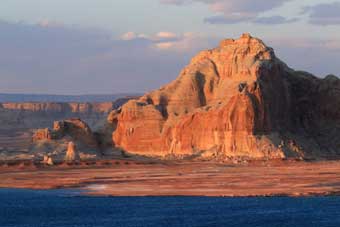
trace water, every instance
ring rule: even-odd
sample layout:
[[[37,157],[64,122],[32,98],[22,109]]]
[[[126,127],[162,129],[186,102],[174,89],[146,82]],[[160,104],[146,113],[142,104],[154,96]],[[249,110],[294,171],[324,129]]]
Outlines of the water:
[[[16,226],[25,227],[88,227],[153,226],[157,227],[188,226],[235,226],[239,227],[250,226],[266,226],[270,227],[285,226],[293,227],[298,226],[340,226],[340,197],[321,197],[299,198],[276,197],[270,198],[223,198],[191,197],[95,197],[77,196],[77,192],[62,190],[39,191],[6,189],[0,189],[0,227],[12,227]]]

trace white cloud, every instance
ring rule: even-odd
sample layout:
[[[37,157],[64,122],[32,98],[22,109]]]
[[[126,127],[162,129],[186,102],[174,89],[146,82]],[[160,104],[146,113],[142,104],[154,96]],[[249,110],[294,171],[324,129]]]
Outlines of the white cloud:
[[[162,50],[182,52],[196,50],[200,47],[205,46],[203,45],[208,44],[207,39],[199,35],[194,33],[188,32],[181,34],[177,34],[172,32],[166,31],[161,31],[157,33],[150,35],[143,35],[144,39],[149,41],[151,43],[150,47],[155,49]],[[131,41],[139,39],[141,35],[134,32],[129,32],[122,35],[121,39],[125,41]]]
[[[162,39],[163,38],[177,38],[177,35],[174,33],[170,32],[166,32],[162,31],[163,32],[159,32],[156,34],[156,38],[157,37]]]
[[[197,51],[201,50],[199,49],[205,46],[209,46],[209,39],[206,38],[194,33],[187,32],[178,37],[178,39],[171,42],[160,42],[155,44],[155,47],[161,50],[168,50],[180,52]]]
[[[174,47],[175,43],[173,42],[160,42],[162,43],[158,43],[154,44],[155,47],[162,50],[167,50]]]

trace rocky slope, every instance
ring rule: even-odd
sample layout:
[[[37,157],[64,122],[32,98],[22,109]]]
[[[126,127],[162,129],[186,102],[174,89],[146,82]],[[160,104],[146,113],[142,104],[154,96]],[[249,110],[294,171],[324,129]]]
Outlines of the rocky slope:
[[[138,99],[129,101],[118,110],[114,110],[109,116],[108,121],[114,131],[112,139],[115,146],[129,152],[142,155],[166,157],[194,157],[223,160],[236,158],[263,159],[269,159],[293,157],[298,158],[326,158],[338,157],[340,145],[339,129],[340,125],[340,80],[334,76],[327,76],[324,80],[307,73],[293,70],[275,56],[273,49],[267,46],[259,39],[251,37],[248,33],[236,40],[230,39],[223,40],[217,48],[203,51],[193,58],[188,66],[184,68],[177,79],[161,88],[146,94]]]

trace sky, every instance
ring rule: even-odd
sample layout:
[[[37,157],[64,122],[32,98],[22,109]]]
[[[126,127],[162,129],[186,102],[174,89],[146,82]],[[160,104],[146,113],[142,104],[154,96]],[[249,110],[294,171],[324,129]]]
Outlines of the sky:
[[[155,89],[177,77],[180,71],[199,50],[216,47],[220,40],[226,38],[236,38],[246,32],[262,39],[268,45],[274,48],[276,55],[294,69],[308,71],[320,77],[330,74],[340,75],[340,12],[340,0],[24,0],[1,0],[0,17],[0,93],[69,94],[109,94],[125,92],[145,92]]]

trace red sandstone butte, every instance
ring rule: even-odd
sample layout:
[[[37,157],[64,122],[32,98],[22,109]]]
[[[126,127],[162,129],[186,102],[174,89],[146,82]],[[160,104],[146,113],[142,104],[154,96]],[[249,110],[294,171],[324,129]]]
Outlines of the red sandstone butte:
[[[109,117],[109,123],[114,127],[113,138],[113,145],[129,152],[141,155],[164,157],[169,156],[177,157],[194,156],[210,159],[248,158],[252,159],[313,158],[334,157],[340,154],[338,148],[340,144],[339,130],[337,126],[340,122],[340,80],[333,76],[328,76],[323,80],[308,73],[293,70],[275,56],[273,49],[265,45],[260,39],[252,37],[248,34],[244,34],[237,40],[229,39],[221,41],[219,46],[213,49],[202,51],[192,59],[188,66],[183,69],[177,79],[159,89],[146,94],[140,98],[129,101],[119,109],[111,113]]]

